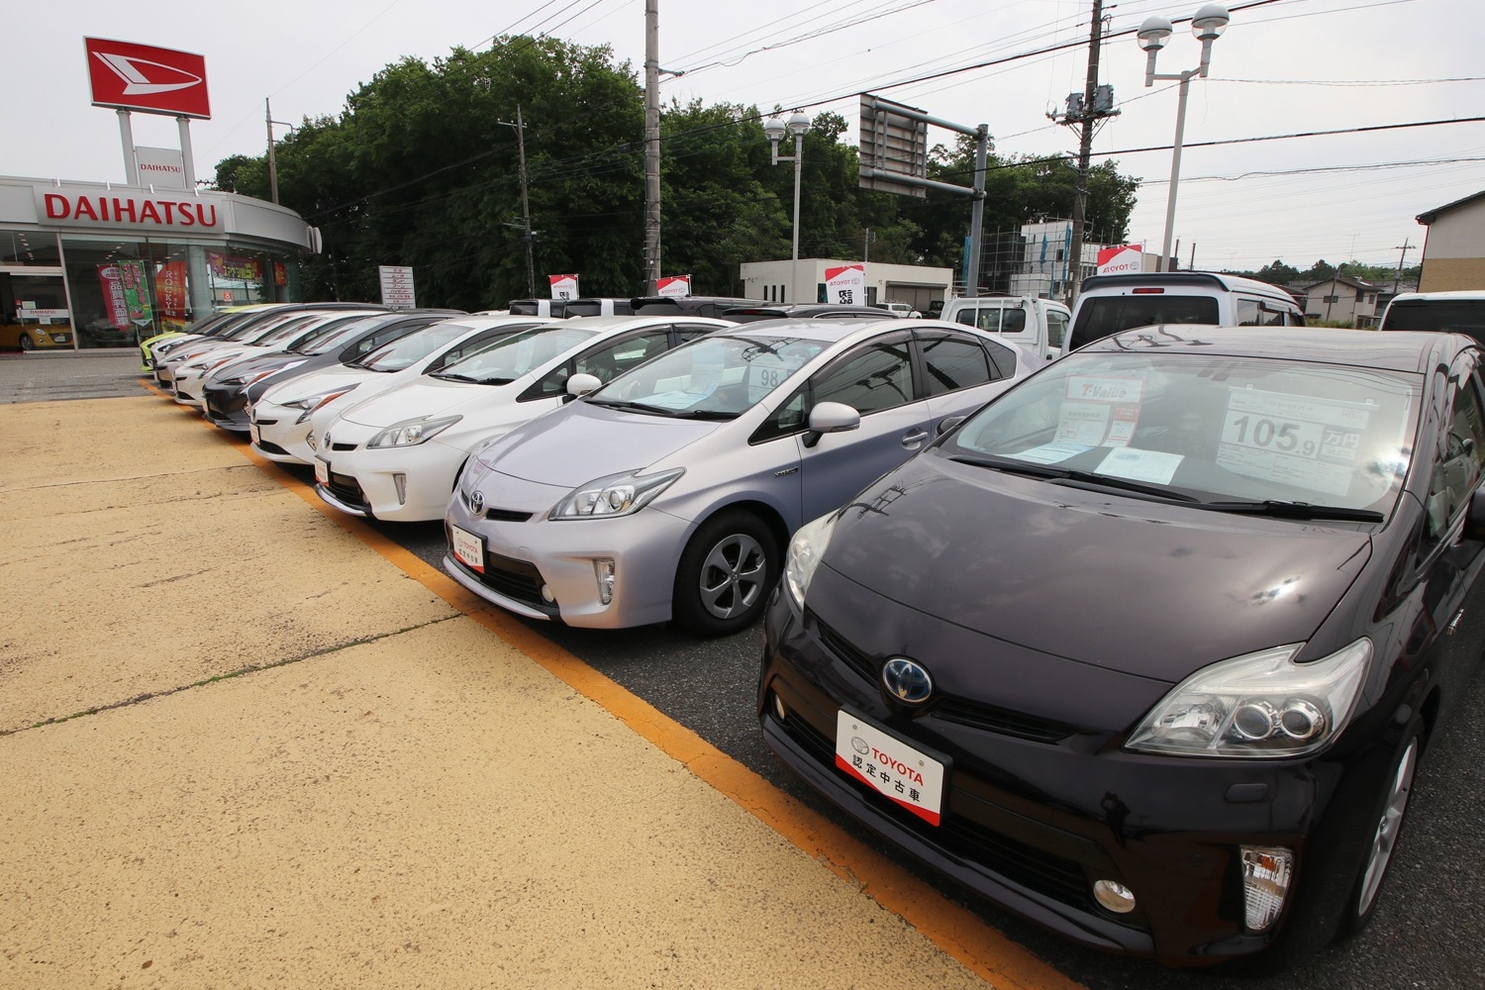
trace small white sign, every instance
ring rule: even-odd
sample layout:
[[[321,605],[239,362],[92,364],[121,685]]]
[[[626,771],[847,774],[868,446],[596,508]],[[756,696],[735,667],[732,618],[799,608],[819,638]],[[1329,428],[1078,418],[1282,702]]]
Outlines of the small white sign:
[[[578,274],[561,274],[559,275],[549,275],[550,295],[553,300],[568,300],[578,298]]]
[[[690,295],[691,283],[691,275],[662,277],[657,281],[657,295],[664,297],[686,297]]]
[[[392,309],[409,309],[416,308],[416,302],[413,269],[407,266],[379,266],[379,270],[382,304]]]
[[[864,263],[826,268],[826,302],[833,304],[864,305],[866,300]]]
[[[134,150],[141,184],[158,188],[186,189],[186,184],[183,157],[179,149],[136,146]]]

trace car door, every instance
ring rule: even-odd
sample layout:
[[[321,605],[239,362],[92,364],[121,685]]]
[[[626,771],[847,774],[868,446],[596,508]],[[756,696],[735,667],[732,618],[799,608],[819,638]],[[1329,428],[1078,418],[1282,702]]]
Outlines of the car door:
[[[806,388],[807,409],[829,401],[853,407],[862,415],[860,425],[856,430],[821,435],[804,432],[795,435],[800,467],[802,519],[809,520],[845,503],[875,478],[905,461],[931,440],[929,404],[920,395],[915,379],[912,330],[888,332],[859,344],[812,375]]]
[[[1474,493],[1485,480],[1485,394],[1480,386],[1478,352],[1471,350],[1458,357],[1451,366],[1437,441],[1429,452],[1430,483],[1418,546],[1419,570],[1425,611],[1418,634],[1422,638],[1433,637],[1438,679],[1446,685],[1445,696],[1456,695],[1479,665],[1485,639],[1485,543],[1463,538],[1464,521]]]

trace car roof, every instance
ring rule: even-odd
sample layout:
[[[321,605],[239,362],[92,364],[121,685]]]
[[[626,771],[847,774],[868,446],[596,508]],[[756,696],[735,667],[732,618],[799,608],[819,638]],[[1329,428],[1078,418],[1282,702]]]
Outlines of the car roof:
[[[1293,302],[1295,298],[1280,286],[1247,277],[1214,272],[1187,271],[1108,274],[1089,276],[1081,281],[1080,296],[1104,288],[1117,290],[1139,285],[1205,287],[1230,291],[1240,290],[1283,298]]]
[[[1121,352],[1195,352],[1200,354],[1307,361],[1377,368],[1405,372],[1420,372],[1466,348],[1479,346],[1472,339],[1460,334],[1425,331],[1400,331],[1386,332],[1310,327],[1283,327],[1160,325],[1123,331],[1087,344],[1073,354]]]
[[[784,318],[741,324],[734,330],[723,331],[730,336],[779,336],[833,342],[868,336],[885,331],[917,331],[939,330],[973,334],[1013,348],[1013,342],[1000,340],[997,335],[982,333],[969,326],[940,320],[904,320],[890,316],[845,319]]]
[[[561,321],[562,326],[575,326],[602,331],[612,330],[637,329],[649,326],[669,325],[678,322],[685,322],[691,324],[713,325],[720,329],[735,325],[726,320],[686,313],[673,312],[656,314],[630,315],[589,316],[574,317]]]

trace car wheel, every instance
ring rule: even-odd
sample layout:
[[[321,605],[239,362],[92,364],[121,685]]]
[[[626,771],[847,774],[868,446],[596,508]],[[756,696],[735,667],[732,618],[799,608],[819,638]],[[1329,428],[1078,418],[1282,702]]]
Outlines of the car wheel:
[[[717,636],[735,633],[752,623],[761,612],[778,573],[778,554],[772,532],[756,515],[736,510],[718,514],[700,527],[682,552],[676,576],[672,605],[675,622],[698,635]]]
[[[1417,764],[1422,747],[1422,723],[1415,716],[1394,755],[1386,787],[1372,818],[1375,824],[1362,867],[1350,897],[1339,934],[1343,938],[1360,931],[1371,919],[1404,822]]]
[[[22,351],[31,351],[35,346],[28,334],[21,334],[19,340],[19,345]]]

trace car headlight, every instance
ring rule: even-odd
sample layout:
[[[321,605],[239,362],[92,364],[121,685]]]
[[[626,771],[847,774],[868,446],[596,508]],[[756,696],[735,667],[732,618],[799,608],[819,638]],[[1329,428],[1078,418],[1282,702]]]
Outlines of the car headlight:
[[[344,388],[309,396],[296,400],[282,403],[287,408],[303,410],[296,421],[296,425],[307,421],[315,410],[341,396],[355,389],[357,385],[353,384]]]
[[[789,545],[785,563],[785,582],[790,594],[798,605],[803,606],[808,588],[830,542],[838,517],[836,511],[806,523],[796,532]]]
[[[375,448],[406,446],[420,444],[438,434],[462,419],[461,414],[433,419],[422,417],[403,421],[379,432],[368,442],[367,448]]]
[[[1288,758],[1314,753],[1330,744],[1348,723],[1364,683],[1373,652],[1371,640],[1362,638],[1326,658],[1308,663],[1292,662],[1304,644],[1276,647],[1213,664],[1182,681],[1145,716],[1124,746],[1129,750],[1172,755],[1241,758]]]
[[[554,520],[625,516],[638,511],[648,504],[684,474],[684,467],[642,476],[636,470],[597,479],[565,496],[551,511],[549,518]]]

